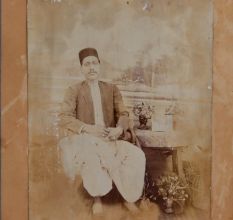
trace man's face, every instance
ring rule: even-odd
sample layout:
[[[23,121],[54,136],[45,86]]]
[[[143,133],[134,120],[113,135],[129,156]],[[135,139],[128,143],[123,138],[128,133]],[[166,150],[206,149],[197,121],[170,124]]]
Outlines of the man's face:
[[[98,79],[99,74],[100,70],[100,64],[98,59],[94,56],[88,56],[83,59],[83,62],[81,68],[82,72],[87,80],[94,80]]]

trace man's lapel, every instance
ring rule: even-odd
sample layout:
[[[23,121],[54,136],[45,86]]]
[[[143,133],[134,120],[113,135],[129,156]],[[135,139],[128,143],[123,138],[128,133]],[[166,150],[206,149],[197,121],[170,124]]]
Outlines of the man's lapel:
[[[105,87],[104,83],[100,81],[99,82],[98,81],[100,90],[101,98],[102,106],[104,121],[106,126],[108,126],[108,116],[107,105],[109,104],[108,101],[108,95],[110,95]]]
[[[82,94],[83,98],[86,103],[87,109],[86,107],[85,111],[89,112],[92,117],[92,118],[94,122],[94,112],[93,101],[91,96],[91,92],[88,84],[85,80],[83,83],[82,90]],[[88,113],[87,115],[89,115]]]

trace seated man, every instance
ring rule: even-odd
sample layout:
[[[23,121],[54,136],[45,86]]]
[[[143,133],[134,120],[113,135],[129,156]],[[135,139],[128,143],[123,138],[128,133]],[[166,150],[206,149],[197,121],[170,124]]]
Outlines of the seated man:
[[[84,187],[90,195],[94,197],[94,203],[92,209],[94,214],[102,212],[101,197],[107,194],[112,188],[113,181],[118,191],[126,201],[125,204],[130,210],[136,211],[137,207],[134,204],[140,197],[143,191],[145,168],[145,155],[141,149],[122,139],[126,138],[129,127],[129,114],[126,110],[119,90],[115,85],[98,80],[100,69],[100,61],[96,50],[92,48],[87,48],[80,51],[79,56],[81,66],[81,70],[85,77],[85,81],[70,87],[66,92],[61,115],[61,126],[67,131],[67,135],[59,141],[59,145],[61,149],[63,166],[66,174],[71,178],[74,179],[76,175],[81,175]]]

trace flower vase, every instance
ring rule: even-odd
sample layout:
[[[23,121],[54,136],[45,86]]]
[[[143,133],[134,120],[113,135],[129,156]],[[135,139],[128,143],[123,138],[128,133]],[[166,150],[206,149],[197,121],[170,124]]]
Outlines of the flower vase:
[[[174,203],[173,198],[167,198],[166,202],[165,203],[165,207],[164,211],[168,214],[170,214],[174,212],[173,207],[173,201]]]
[[[147,129],[147,122],[148,120],[146,116],[144,115],[139,115],[139,122],[140,124],[138,128],[141,129]]]

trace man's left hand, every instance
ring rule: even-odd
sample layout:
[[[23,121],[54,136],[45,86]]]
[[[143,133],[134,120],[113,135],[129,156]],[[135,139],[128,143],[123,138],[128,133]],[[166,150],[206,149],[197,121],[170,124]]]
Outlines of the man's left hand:
[[[105,129],[106,131],[107,132],[108,132],[107,138],[112,141],[117,140],[123,132],[123,128],[119,127],[113,128],[115,127],[110,127]]]

